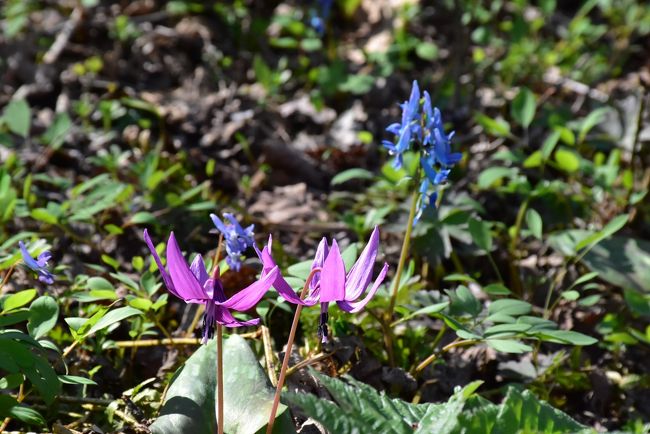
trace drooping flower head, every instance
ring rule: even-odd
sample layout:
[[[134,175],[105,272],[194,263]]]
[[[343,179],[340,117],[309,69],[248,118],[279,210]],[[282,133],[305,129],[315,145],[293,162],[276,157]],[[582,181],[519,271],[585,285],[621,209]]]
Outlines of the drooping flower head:
[[[241,267],[241,257],[247,248],[255,246],[254,237],[254,225],[243,228],[234,216],[229,213],[223,213],[225,218],[230,223],[225,223],[214,214],[210,214],[211,219],[216,227],[223,235],[226,246],[227,257],[226,262],[234,271],[239,271]]]
[[[42,253],[35,259],[31,256],[23,242],[19,240],[19,245],[23,261],[28,268],[37,273],[39,281],[40,281],[46,284],[54,284],[54,276],[47,268],[48,263],[52,256],[49,251],[45,251]]]
[[[273,285],[284,298],[293,303],[311,306],[321,303],[321,314],[318,331],[323,342],[327,342],[329,336],[327,326],[329,302],[335,302],[345,312],[356,313],[362,310],[377,292],[386,275],[389,265],[385,263],[372,286],[368,289],[371,282],[375,262],[379,247],[379,228],[375,227],[368,243],[355,263],[347,273],[337,242],[333,239],[330,245],[325,237],[319,244],[312,266],[312,270],[320,268],[320,272],[315,273],[310,284],[310,291],[303,301],[297,296],[285,279],[278,272]],[[268,243],[258,254],[263,263],[262,277],[277,267],[271,255],[271,248],[272,238]]]
[[[144,230],[144,238],[160,271],[164,284],[172,294],[188,303],[204,304],[206,309],[204,314],[202,343],[206,343],[213,335],[214,326],[218,323],[227,327],[238,327],[255,325],[259,324],[259,318],[241,322],[233,316],[230,310],[244,312],[255,306],[272,285],[279,275],[279,268],[275,267],[269,270],[257,281],[226,299],[222,283],[219,277],[219,269],[216,267],[211,277],[207,271],[202,256],[197,254],[189,267],[177,242],[173,232],[169,236],[166,253],[167,263],[167,269],[163,266],[162,262],[146,229]]]

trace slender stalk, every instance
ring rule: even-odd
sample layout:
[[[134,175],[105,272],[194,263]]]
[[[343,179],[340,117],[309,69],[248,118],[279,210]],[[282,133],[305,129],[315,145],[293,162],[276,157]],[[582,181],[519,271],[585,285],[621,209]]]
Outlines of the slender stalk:
[[[223,326],[217,322],[216,330],[217,348],[217,412],[218,434],[223,434],[224,430],[224,422],[223,378]]]
[[[269,328],[263,325],[260,328],[260,332],[262,337],[266,366],[270,381],[273,386],[277,386],[278,379],[275,370],[274,362],[274,358]]]
[[[395,277],[388,309],[385,315],[384,320],[382,325],[384,330],[384,339],[390,366],[395,366],[395,359],[393,349],[393,336],[391,324],[401,279],[401,277],[409,251],[411,235],[418,201],[420,192],[416,188],[412,194],[411,205],[405,234],[402,246],[398,265]]]
[[[16,263],[12,265],[5,274],[1,283],[0,284],[0,289],[2,289],[6,283],[13,272],[15,268],[17,263]]]
[[[287,343],[279,378],[267,427],[266,434],[271,434],[272,432],[280,400],[282,390],[286,376],[288,365],[299,320],[303,305],[298,304],[294,316]],[[308,276],[301,292],[300,297],[302,300],[306,296],[310,283],[315,273],[322,270],[319,268],[314,268]]]
[[[447,345],[441,349],[440,353],[434,353],[418,365],[415,370],[415,373],[418,374],[424,370],[427,366],[438,358],[441,354],[450,350],[456,347],[466,346],[473,345],[479,341],[473,340],[457,340]]]
[[[519,272],[514,262],[519,259],[516,251],[519,240],[519,237],[525,214],[528,208],[530,197],[527,197],[521,204],[517,214],[513,233],[509,244],[510,264],[511,284],[515,293],[523,297],[523,287],[519,276]]]

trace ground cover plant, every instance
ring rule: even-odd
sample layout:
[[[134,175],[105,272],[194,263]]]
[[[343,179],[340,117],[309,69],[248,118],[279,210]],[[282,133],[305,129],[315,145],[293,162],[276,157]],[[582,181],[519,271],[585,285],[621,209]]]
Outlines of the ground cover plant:
[[[647,194],[650,181],[650,8],[641,0],[538,1],[390,1],[350,0],[293,2],[241,0],[207,2],[147,0],[133,2],[7,0],[0,5],[0,432],[111,433],[533,433],[650,432],[650,202]]]

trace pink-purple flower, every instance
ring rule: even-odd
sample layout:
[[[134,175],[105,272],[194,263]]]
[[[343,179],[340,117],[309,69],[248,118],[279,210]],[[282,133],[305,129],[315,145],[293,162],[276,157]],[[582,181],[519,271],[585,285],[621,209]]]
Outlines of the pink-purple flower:
[[[374,266],[379,247],[379,230],[376,226],[372,233],[368,243],[355,263],[346,274],[345,266],[336,239],[330,245],[324,237],[318,246],[312,266],[312,270],[319,268],[321,272],[316,272],[310,283],[310,291],[302,301],[279,272],[276,276],[272,286],[285,298],[292,303],[310,306],[321,303],[321,316],[318,330],[323,342],[327,342],[328,338],[327,320],[329,303],[334,302],[345,312],[354,313],[361,311],[368,303],[378,290],[386,275],[388,268],[388,264],[384,264],[379,274],[370,288]],[[258,254],[263,263],[262,277],[266,276],[278,267],[271,255],[271,246],[272,240],[269,236],[269,243]]]
[[[259,324],[259,318],[241,322],[233,316],[230,310],[244,312],[255,306],[277,279],[280,274],[277,266],[273,267],[263,274],[260,279],[230,297],[226,298],[221,280],[219,278],[219,271],[217,267],[211,277],[207,271],[201,254],[196,256],[189,267],[173,233],[169,237],[166,250],[167,268],[164,267],[158,255],[146,229],[144,230],[144,238],[160,271],[164,283],[168,290],[174,295],[188,303],[205,304],[205,311],[202,344],[213,336],[214,327],[217,323],[229,327],[251,326]]]

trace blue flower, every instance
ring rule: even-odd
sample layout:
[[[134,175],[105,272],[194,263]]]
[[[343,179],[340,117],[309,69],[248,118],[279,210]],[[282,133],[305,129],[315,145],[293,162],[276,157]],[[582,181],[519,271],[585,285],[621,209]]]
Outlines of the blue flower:
[[[318,0],[319,11],[312,10],[311,14],[310,23],[311,27],[321,36],[325,33],[325,24],[330,14],[331,9],[333,0]]]
[[[419,113],[420,97],[419,87],[417,81],[413,81],[412,89],[409,100],[401,104],[402,112],[402,116],[401,123],[392,123],[385,130],[397,136],[396,143],[386,140],[382,141],[383,146],[388,149],[390,154],[395,156],[393,166],[398,169],[402,167],[403,161],[403,153],[409,150],[412,139],[417,139],[422,140],[422,131],[418,123],[420,117]]]
[[[424,95],[423,111],[425,115],[425,130],[423,144],[426,150],[434,155],[437,162],[444,167],[449,167],[455,165],[462,157],[462,153],[452,153],[450,145],[451,141],[454,136],[454,131],[447,135],[444,130],[441,114],[438,108],[432,108],[430,96],[425,90]]]
[[[216,227],[222,234],[226,243],[227,263],[234,271],[239,271],[241,267],[241,257],[246,249],[255,245],[254,238],[254,225],[243,228],[232,214],[228,213],[223,213],[224,217],[229,220],[229,224],[226,224],[214,214],[210,214],[211,219]]]
[[[42,253],[35,259],[30,255],[23,242],[19,240],[19,245],[24,263],[33,271],[37,273],[40,281],[46,284],[54,284],[54,275],[46,268],[48,262],[52,256],[50,252],[46,251]]]

